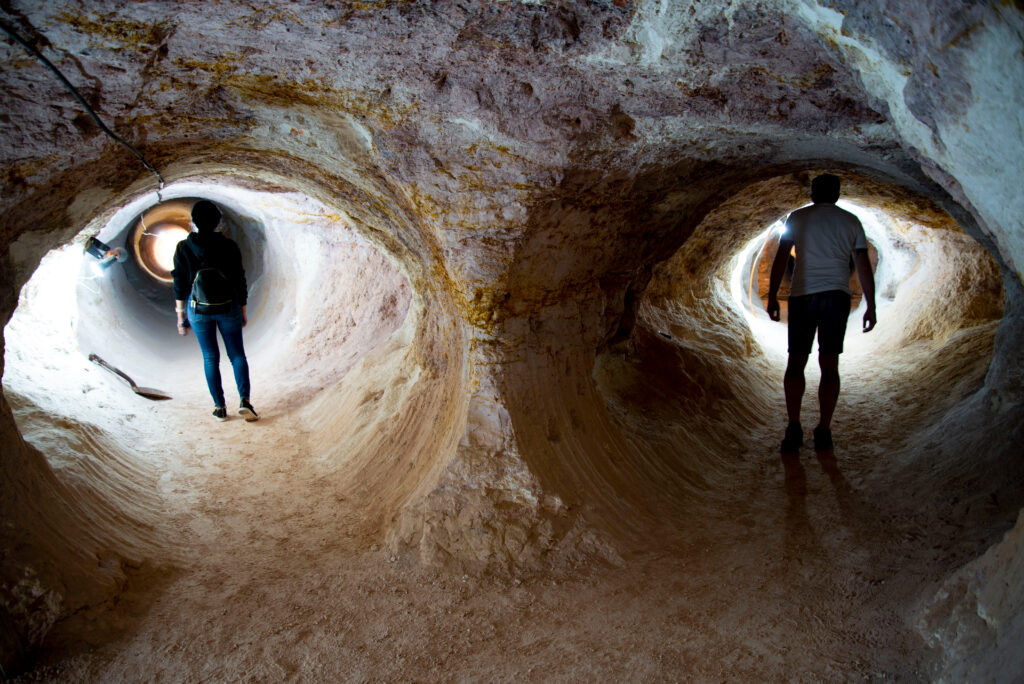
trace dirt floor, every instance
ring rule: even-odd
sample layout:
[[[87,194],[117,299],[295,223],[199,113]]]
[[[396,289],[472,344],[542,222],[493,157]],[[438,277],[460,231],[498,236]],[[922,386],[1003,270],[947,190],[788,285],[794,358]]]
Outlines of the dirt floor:
[[[949,574],[980,553],[1008,527],[1015,510],[986,512],[987,528],[905,502],[900,482],[928,482],[928,461],[912,461],[914,431],[980,387],[991,353],[995,321],[962,331],[938,347],[932,341],[900,345],[899,364],[885,366],[866,348],[843,356],[844,387],[834,426],[834,453],[781,456],[778,447],[784,425],[780,351],[736,367],[717,357],[709,326],[695,327],[683,319],[643,323],[626,350],[600,356],[593,379],[620,441],[649,461],[662,451],[672,472],[714,471],[700,482],[703,491],[676,495],[656,538],[638,528],[636,551],[624,551],[621,566],[589,558],[516,575],[469,575],[425,567],[414,558],[386,550],[381,529],[367,526],[372,488],[323,456],[325,436],[312,432],[308,412],[295,398],[274,400],[254,365],[254,400],[262,420],[216,422],[210,415],[198,350],[171,402],[151,402],[132,394],[126,383],[88,363],[69,336],[60,311],[42,299],[34,314],[18,314],[7,329],[4,386],[22,431],[70,486],[108,487],[109,500],[131,500],[130,514],[157,545],[136,555],[149,560],[127,570],[128,582],[114,603],[78,613],[55,625],[25,682],[146,681],[777,681],[928,680],[933,662],[913,620]],[[405,357],[400,344],[366,375],[353,370],[353,414],[363,409],[375,373],[391,384]],[[806,434],[815,421],[817,372],[811,363],[804,405]],[[688,339],[657,331],[657,324],[674,331],[702,330]],[[333,454],[345,454],[346,431],[334,436]],[[45,358],[36,351],[40,334],[54,347]]]
[[[135,403],[134,422],[156,420],[179,436],[173,445],[142,445],[160,465],[159,490],[179,561],[132,569],[126,593],[109,611],[77,616],[57,626],[35,668],[18,681],[467,680],[798,680],[925,679],[923,644],[905,618],[907,596],[957,562],[940,543],[950,532],[910,516],[894,517],[883,500],[860,485],[878,458],[855,446],[837,446],[835,456],[818,457],[808,448],[797,458],[779,458],[777,426],[764,426],[743,437],[744,449],[722,483],[726,505],[694,506],[692,520],[661,548],[626,558],[624,567],[562,567],[542,576],[474,577],[431,571],[371,545],[356,532],[360,511],[353,510],[308,452],[300,423],[270,402],[259,405],[263,420],[250,424],[236,417],[223,425],[206,416],[202,400],[145,403],[126,392]],[[837,427],[837,443],[852,445],[873,433],[849,408],[868,403],[867,388],[852,368]]]

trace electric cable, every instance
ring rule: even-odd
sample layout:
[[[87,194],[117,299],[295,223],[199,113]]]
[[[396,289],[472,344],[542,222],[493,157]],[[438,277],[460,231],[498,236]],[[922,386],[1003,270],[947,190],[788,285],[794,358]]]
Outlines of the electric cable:
[[[112,139],[129,150],[136,156],[146,169],[153,173],[157,177],[159,184],[157,193],[159,199],[160,191],[165,187],[165,181],[157,169],[149,163],[137,149],[107,127],[70,81],[60,72],[58,68],[37,49],[19,36],[14,29],[4,21],[0,20],[0,28],[33,55],[54,73],[66,88],[82,106],[103,132]]]

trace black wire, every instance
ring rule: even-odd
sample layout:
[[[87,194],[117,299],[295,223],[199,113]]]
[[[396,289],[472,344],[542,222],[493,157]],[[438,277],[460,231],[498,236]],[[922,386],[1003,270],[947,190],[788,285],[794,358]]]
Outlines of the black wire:
[[[144,157],[138,150],[107,127],[77,90],[59,70],[40,51],[20,37],[6,22],[0,20],[0,28],[38,59],[56,75],[67,89],[82,106],[103,132],[115,141],[128,149],[137,157],[147,170],[155,174],[159,182],[159,189],[163,188],[165,184],[163,177]]]

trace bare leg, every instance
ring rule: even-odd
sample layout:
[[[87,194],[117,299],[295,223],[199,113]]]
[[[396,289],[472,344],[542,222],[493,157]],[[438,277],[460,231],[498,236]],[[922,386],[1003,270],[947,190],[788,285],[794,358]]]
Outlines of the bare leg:
[[[819,354],[819,364],[821,371],[821,378],[819,388],[820,422],[819,427],[830,430],[830,424],[837,402],[840,390],[840,378],[838,370],[839,354]]]
[[[784,378],[784,389],[789,423],[800,423],[801,402],[805,389],[804,369],[808,360],[808,355],[802,354],[790,354]]]

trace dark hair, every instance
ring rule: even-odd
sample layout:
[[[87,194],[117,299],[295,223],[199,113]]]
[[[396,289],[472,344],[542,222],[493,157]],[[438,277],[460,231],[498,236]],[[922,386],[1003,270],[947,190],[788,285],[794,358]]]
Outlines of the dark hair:
[[[206,200],[199,200],[194,205],[191,212],[192,221],[200,233],[212,232],[219,225],[222,215],[220,210],[212,201]]]
[[[839,199],[840,193],[840,180],[837,176],[829,174],[823,174],[814,178],[811,184],[811,198],[813,203],[834,203]]]

